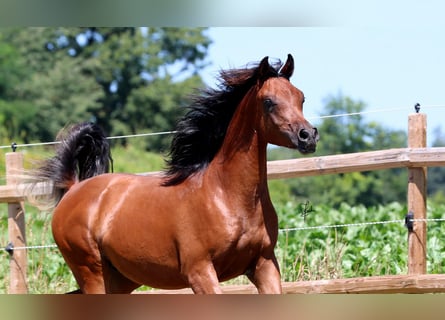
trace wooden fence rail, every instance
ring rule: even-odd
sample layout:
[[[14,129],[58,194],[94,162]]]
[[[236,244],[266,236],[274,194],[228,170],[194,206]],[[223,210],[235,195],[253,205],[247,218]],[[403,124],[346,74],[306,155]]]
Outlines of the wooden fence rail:
[[[310,281],[282,282],[283,294],[318,294],[322,293],[337,294],[352,293],[356,294],[383,293],[445,293],[445,274],[423,274],[421,275],[398,275],[376,276],[341,279],[317,280]],[[224,293],[233,294],[253,294],[257,292],[256,288],[252,285],[223,285],[222,289]],[[192,294],[192,289],[183,289],[179,290],[152,290],[137,293],[150,294]]]
[[[426,167],[445,166],[445,147],[426,148],[426,114],[411,114],[408,120],[408,148],[404,148],[307,158],[273,161],[268,162],[268,179],[278,179],[376,170],[405,167],[409,169],[408,193],[408,210],[412,212],[415,218],[426,219]],[[285,293],[340,293],[352,292],[356,293],[385,292],[445,292],[445,275],[425,275],[426,269],[426,222],[414,223],[413,228],[408,231],[408,275],[328,280],[295,282],[297,283],[283,283],[283,289]],[[21,216],[24,220],[24,213],[22,204],[27,185],[19,185],[13,180],[8,180],[8,184],[0,187],[0,203],[6,203],[14,207],[15,217],[17,217],[17,207],[21,210]],[[224,290],[231,293],[251,293],[253,286],[227,286]],[[10,233],[9,238],[14,246],[25,245],[25,234],[20,235]],[[33,188],[33,195],[45,195],[48,191],[43,183]],[[23,293],[26,288],[26,284],[17,284],[11,287],[10,293]],[[23,273],[13,276],[13,267],[11,263],[11,283],[19,281],[27,281]],[[22,271],[26,269],[26,261],[22,261],[23,265],[19,265],[17,269]],[[11,261],[17,261],[16,255],[20,255],[16,252],[11,253]],[[10,153],[7,158],[15,157],[19,160],[20,156]],[[185,290],[171,293],[186,293],[190,291]],[[13,165],[16,172],[21,166]],[[9,230],[17,230],[21,227],[14,227]]]
[[[268,179],[279,179],[321,175],[346,173],[406,167],[408,168],[419,167],[445,166],[445,147],[436,147],[434,148],[402,148],[346,154],[316,157],[273,161],[268,162]]]
[[[408,168],[421,167],[445,166],[445,147],[433,147],[429,148],[401,148],[346,154],[304,158],[284,160],[268,161],[267,168],[268,179],[280,179],[344,173],[379,170],[404,167]],[[14,202],[23,200],[27,185],[10,185],[0,186],[0,203]],[[33,195],[44,195],[48,193],[47,189],[43,183],[33,188]],[[141,173],[142,174],[153,174],[157,172]]]

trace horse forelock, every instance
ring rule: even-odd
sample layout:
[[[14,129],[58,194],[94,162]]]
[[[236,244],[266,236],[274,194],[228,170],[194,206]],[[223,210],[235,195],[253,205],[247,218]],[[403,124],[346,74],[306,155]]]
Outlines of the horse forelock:
[[[239,69],[221,70],[219,77],[220,82],[217,89],[208,88],[200,91],[192,98],[192,102],[188,107],[188,111],[179,121],[172,141],[168,160],[166,160],[167,167],[165,173],[164,186],[169,186],[179,184],[195,173],[207,167],[221,147],[231,120],[239,104],[251,88],[260,86],[267,78],[280,76],[279,71],[282,64],[278,62],[268,67],[267,74],[258,75],[259,63]]]

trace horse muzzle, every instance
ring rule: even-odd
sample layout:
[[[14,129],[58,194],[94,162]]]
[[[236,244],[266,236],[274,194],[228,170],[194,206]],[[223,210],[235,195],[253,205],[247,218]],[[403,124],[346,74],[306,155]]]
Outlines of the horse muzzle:
[[[293,139],[295,144],[297,148],[302,154],[306,154],[315,152],[316,148],[316,145],[319,140],[319,136],[317,128],[313,127],[309,128],[301,128],[297,133],[296,137]]]

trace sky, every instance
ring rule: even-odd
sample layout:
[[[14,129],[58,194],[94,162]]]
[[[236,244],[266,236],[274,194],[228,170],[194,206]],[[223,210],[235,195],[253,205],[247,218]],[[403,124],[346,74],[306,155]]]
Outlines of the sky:
[[[420,102],[422,112],[427,114],[428,137],[427,142],[430,146],[434,136],[434,129],[440,126],[445,134],[445,40],[445,27],[421,24],[421,26],[399,25],[378,25],[327,27],[211,27],[207,33],[213,42],[209,50],[208,60],[210,64],[202,73],[205,82],[211,86],[215,86],[217,73],[222,69],[246,66],[250,62],[256,62],[267,56],[285,61],[288,53],[293,55],[295,62],[295,70],[291,82],[304,92],[306,99],[304,112],[306,117],[316,125],[321,119],[313,119],[323,114],[323,107],[327,98],[341,94],[365,103],[367,112],[364,116],[366,121],[377,121],[386,128],[407,131],[408,115],[414,112],[414,105]]]

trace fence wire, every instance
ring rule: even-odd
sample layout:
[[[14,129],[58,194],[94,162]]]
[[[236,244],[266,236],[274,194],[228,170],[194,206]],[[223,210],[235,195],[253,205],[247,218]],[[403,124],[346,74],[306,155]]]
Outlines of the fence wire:
[[[279,229],[279,232],[302,231],[320,229],[329,229],[347,227],[361,227],[375,225],[380,225],[396,223],[406,223],[406,219],[395,219],[397,220],[379,221],[344,224],[317,226],[296,227]],[[408,107],[396,107],[394,108],[380,108],[366,111],[320,116],[311,116],[307,117],[308,120],[312,120],[332,118],[344,117],[368,114],[375,113],[401,111],[408,111]],[[164,131],[162,132],[156,132],[126,135],[114,136],[106,137],[110,140],[117,139],[130,138],[165,135],[173,134],[177,131]],[[61,141],[53,141],[51,142],[46,142],[22,144],[13,143],[10,145],[6,145],[0,146],[0,149],[11,148],[26,147],[43,146],[59,144]],[[34,249],[57,248],[56,244],[13,247],[10,244],[2,248],[8,252],[11,250],[30,250]],[[441,222],[445,221],[445,218],[440,218],[434,219],[429,218],[425,219],[409,219],[413,222]],[[441,108],[445,108],[445,105],[431,105],[427,106],[422,106],[421,109]]]
[[[343,117],[369,114],[374,113],[392,112],[397,111],[409,111],[412,107],[396,107],[392,108],[379,108],[371,110],[358,112],[337,114],[320,116],[311,116],[305,117],[309,120],[312,120]],[[177,131],[164,131],[162,132],[156,132],[136,134],[115,136],[111,136],[106,138],[111,140],[116,139],[131,138],[151,136],[166,135],[173,134]],[[26,147],[43,146],[59,144],[59,141],[53,141],[51,142],[30,143],[26,144],[16,144],[6,145],[0,146],[0,149],[5,149],[15,147],[15,148],[22,147]],[[445,108],[445,105],[430,105],[428,106],[422,106],[421,109]]]
[[[358,227],[374,225],[381,225],[395,223],[406,223],[407,219],[396,219],[394,220],[381,221],[363,222],[359,223],[341,224],[331,225],[317,226],[295,227],[289,228],[279,229],[279,232],[300,231],[320,229],[338,228],[347,227]],[[444,222],[445,218],[428,218],[422,219],[417,218],[413,219],[409,219],[408,221],[413,222]]]
[[[296,227],[279,229],[279,233],[280,232],[303,231],[321,229],[331,229],[347,227],[360,227],[376,225],[380,225],[396,223],[406,223],[406,219],[394,219],[396,220],[377,221],[356,223],[344,224],[328,225],[318,226]],[[38,249],[57,248],[57,244],[39,245],[27,246],[13,247],[11,243],[6,246],[2,247],[2,249],[9,253],[10,253],[16,250],[27,250]],[[414,222],[445,222],[445,218],[431,218],[419,219],[409,219],[409,221]]]
[[[46,245],[41,245],[23,246],[15,247],[9,246],[9,245],[3,248],[4,250],[8,252],[18,250],[25,250],[40,249],[53,248],[57,248],[57,245],[55,244],[50,244]]]
[[[177,131],[164,131],[166,132],[145,133],[129,135],[111,136],[106,138],[106,139],[111,140],[115,139],[132,138],[140,137],[153,136],[164,135],[173,134]],[[5,145],[4,146],[0,146],[0,149],[11,148],[27,147],[42,146],[53,145],[60,144],[60,141],[54,141],[50,142],[33,143],[23,144],[19,144],[13,143],[9,146]]]

